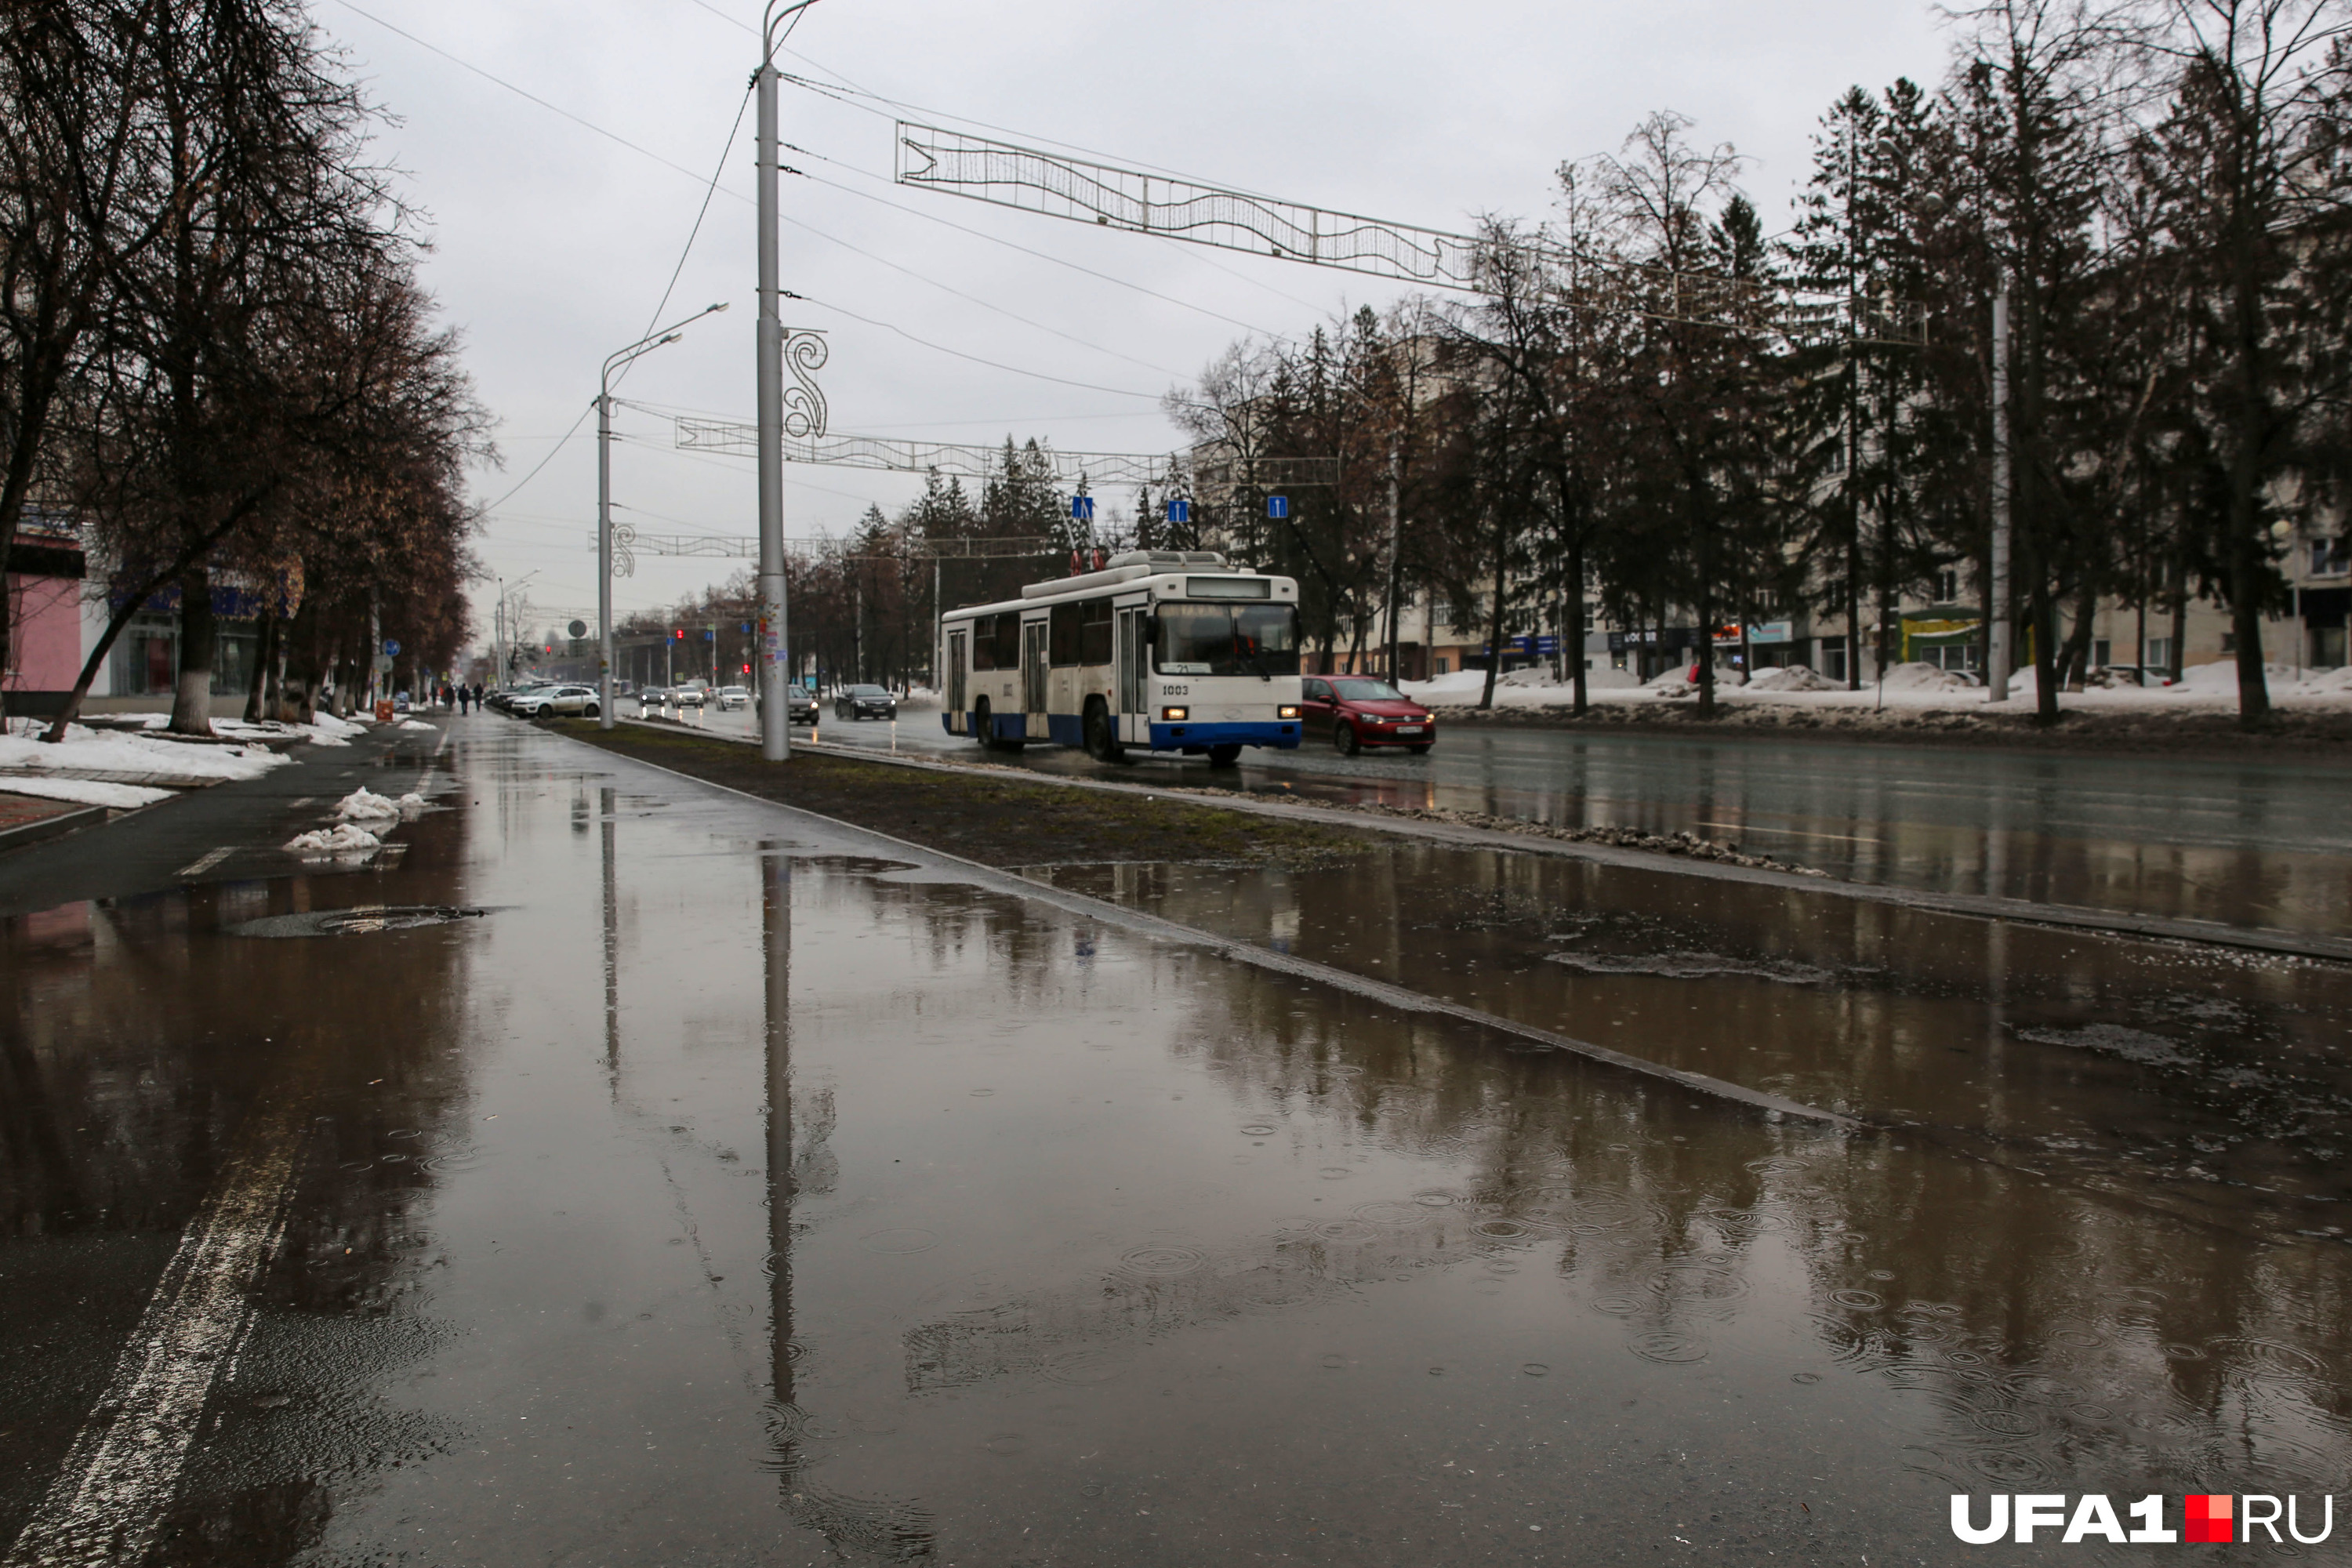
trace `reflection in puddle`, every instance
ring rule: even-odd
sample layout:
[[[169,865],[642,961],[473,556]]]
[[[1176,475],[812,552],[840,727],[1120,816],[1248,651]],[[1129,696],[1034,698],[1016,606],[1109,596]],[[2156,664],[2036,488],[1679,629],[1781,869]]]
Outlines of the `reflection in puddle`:
[[[1667,873],[1433,845],[1400,845],[1332,868],[1244,870],[1171,866],[1060,867],[1028,875],[1201,928],[1438,995],[1631,1054],[1933,1138],[1981,1157],[2129,1189],[2136,1196],[2283,1235],[2344,1224],[2336,1205],[2352,1197],[2340,1156],[2352,1147],[2352,1067],[2341,1046],[2352,1019],[2352,967],[1990,922],[1795,890],[1733,887]]]
[[[2352,1250],[2331,1239],[2263,1240],[2290,1197],[2239,1188],[2245,1224],[2179,1218],[2117,1148],[2238,1115],[2170,1087],[2256,1040],[2268,1095],[2322,1092],[2342,1027],[2332,971],[2152,951],[1776,899],[1761,909],[1660,901],[1727,895],[1570,867],[1379,858],[1332,871],[1244,875],[1171,867],[1060,872],[1054,879],[1370,973],[1714,1073],[1864,1105],[1893,1129],[1857,1136],[1794,1122],[946,879],[866,858],[807,824],[617,763],[605,778],[552,775],[578,753],[517,726],[456,752],[471,805],[426,818],[384,899],[507,912],[352,943],[234,942],[200,892],[133,911],[79,910],[5,924],[0,1367],[54,1407],[0,1434],[0,1476],[47,1476],[88,1405],[58,1359],[108,1361],[253,1086],[294,1051],[323,1062],[330,1087],[282,1255],[188,1487],[187,1528],[243,1559],[1087,1563],[1559,1561],[1559,1536],[1601,1524],[1622,1544],[1958,1563],[1945,1500],[1953,1490],[2326,1491],[2352,1456]],[[1558,912],[1655,917],[1661,949],[1773,972],[1593,973],[1549,958],[1634,952],[1639,933]],[[2071,1165],[2036,1142],[2054,1103],[2134,1128]],[[2258,1158],[2214,1135],[2213,1171],[2277,1163],[2315,1216],[2322,1181],[2298,1142]],[[2184,1044],[2198,1068],[2137,1059],[2124,1037],[2026,1038],[2105,1024]],[[0,1479],[0,1533],[14,1530],[32,1488]],[[236,921],[291,911],[278,886]],[[36,1246],[77,1229],[98,1252]]]

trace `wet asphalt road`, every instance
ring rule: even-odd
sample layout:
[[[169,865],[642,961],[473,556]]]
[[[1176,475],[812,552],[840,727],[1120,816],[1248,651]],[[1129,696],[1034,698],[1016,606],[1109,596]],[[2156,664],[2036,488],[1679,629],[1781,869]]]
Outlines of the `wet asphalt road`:
[[[1194,868],[1054,869],[1050,879],[1330,964],[1328,974],[1270,973],[969,870],[489,717],[455,722],[388,868],[304,871],[273,859],[261,827],[206,871],[121,896],[1,906],[0,1563],[1445,1563],[1670,1561],[1975,1562],[1945,1522],[1951,1492],[2328,1492],[2352,1464],[2352,1268],[2341,1187],[2343,971],[2042,933],[2018,949],[1887,913],[1708,904],[1654,879],[1500,858],[1482,879],[1400,851],[1280,885]],[[1869,1119],[1853,1132],[1661,1084],[1349,989],[1382,971],[1395,979]],[[445,922],[334,936],[243,935],[375,904],[474,910]],[[2292,1107],[2208,1103],[2202,1083],[2266,1074]],[[2091,1543],[2008,1554],[2120,1563],[2142,1549]],[[2263,1116],[2299,1116],[2311,1136],[2242,1147]],[[2184,1143],[2217,1164],[2200,1176],[2143,1145]],[[185,801],[116,826],[164,838]]]
[[[1289,754],[1249,751],[1234,776],[1244,785],[1283,780],[1313,798],[1443,807],[1563,824],[1691,831],[1857,880],[2298,931],[2352,930],[2352,816],[2344,812],[2345,770],[2324,763],[2071,756],[1986,749],[1442,726],[1437,748],[1425,758],[1393,752],[1347,759],[1315,742]],[[941,731],[936,710],[910,709],[899,724],[835,721],[828,708],[820,731],[829,742],[970,757],[977,748]],[[1013,761],[1048,771],[1127,779],[1174,771],[1209,782],[1201,760],[1105,767],[1069,749],[1041,746]],[[714,729],[751,730],[747,714],[712,712],[702,721]]]

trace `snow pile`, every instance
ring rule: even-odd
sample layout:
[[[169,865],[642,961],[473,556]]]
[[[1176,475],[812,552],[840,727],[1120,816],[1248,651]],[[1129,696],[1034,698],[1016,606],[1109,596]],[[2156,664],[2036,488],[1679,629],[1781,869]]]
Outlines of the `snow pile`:
[[[75,778],[13,776],[0,778],[0,793],[64,801],[118,809],[132,809],[173,797],[171,790]]]
[[[1838,689],[1834,684],[1822,678],[1807,666],[1799,664],[1760,669],[1748,683],[1748,689],[1759,691],[1825,691]]]
[[[335,815],[348,822],[396,821],[403,815],[401,803],[375,794],[363,786],[339,801]]]
[[[419,730],[429,731],[434,730],[437,727],[426,721],[412,719],[404,720],[397,728],[404,730]]]
[[[336,856],[372,853],[380,847],[381,842],[373,832],[346,822],[328,830],[313,830],[299,835],[284,846],[289,852],[309,856]]]
[[[35,721],[19,727],[15,723],[0,740],[0,774],[60,777],[155,787],[195,787],[258,776],[286,763],[288,758],[260,747],[182,743],[141,731],[101,732],[78,724],[68,727],[65,740],[55,745],[36,738],[47,726]]]
[[[1884,685],[1889,690],[1948,691],[1970,689],[1974,684],[1960,671],[1944,669],[1927,663],[1915,661],[1896,664],[1885,671]]]
[[[2200,694],[2235,697],[2238,691],[2237,660],[2233,657],[2187,668],[2184,671],[2179,689]],[[2265,684],[2274,692],[2294,688],[2298,672],[2292,667],[2276,663],[2266,663],[2264,667]]]
[[[2352,666],[2332,669],[2310,672],[2299,689],[2315,696],[2352,696]]]

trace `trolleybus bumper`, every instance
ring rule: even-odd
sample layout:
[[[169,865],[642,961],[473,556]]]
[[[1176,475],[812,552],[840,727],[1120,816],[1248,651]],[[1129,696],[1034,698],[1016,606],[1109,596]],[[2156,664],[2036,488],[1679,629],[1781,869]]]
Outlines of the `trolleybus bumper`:
[[[1269,721],[1153,723],[1150,726],[1151,751],[1176,751],[1190,754],[1203,753],[1212,746],[1234,744],[1278,749],[1297,749],[1300,742],[1300,723],[1294,721]]]

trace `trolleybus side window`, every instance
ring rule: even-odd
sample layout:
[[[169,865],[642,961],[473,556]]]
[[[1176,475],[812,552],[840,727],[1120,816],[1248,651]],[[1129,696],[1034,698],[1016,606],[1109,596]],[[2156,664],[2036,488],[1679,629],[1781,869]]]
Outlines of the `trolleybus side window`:
[[[1295,608],[1286,605],[1227,605],[1167,604],[1160,607],[1156,637],[1156,669],[1162,675],[1293,677],[1298,673],[1297,618]]]
[[[1006,613],[994,616],[994,668],[1005,670],[1018,669],[1021,666],[1021,618],[1018,613]]]
[[[978,616],[971,621],[972,652],[971,667],[975,670],[990,670],[995,668],[993,631],[994,616]]]
[[[1079,664],[1079,631],[1083,606],[1077,602],[1055,605],[1050,611],[1050,664],[1055,668],[1071,668]]]
[[[1085,666],[1107,666],[1112,662],[1113,635],[1113,606],[1108,598],[1087,602],[1083,606],[1078,638],[1078,663]]]

